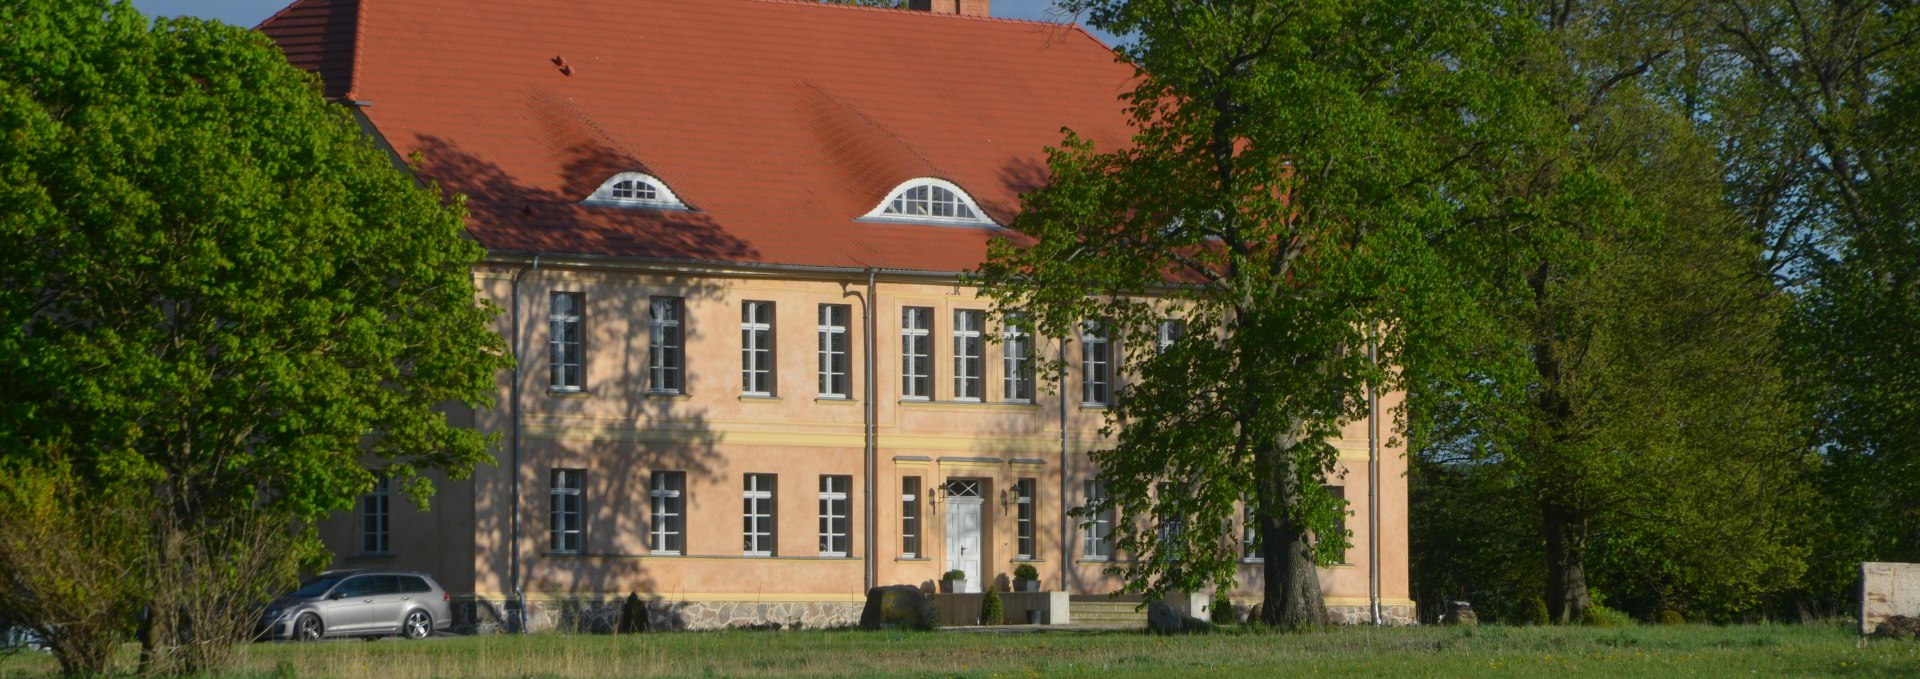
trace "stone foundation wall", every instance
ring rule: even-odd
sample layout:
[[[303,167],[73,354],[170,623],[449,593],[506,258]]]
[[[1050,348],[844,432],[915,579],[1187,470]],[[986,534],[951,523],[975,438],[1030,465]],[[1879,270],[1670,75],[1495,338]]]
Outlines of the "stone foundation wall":
[[[857,625],[863,604],[859,602],[812,602],[674,601],[642,598],[648,611],[652,630],[675,631],[779,626],[783,629],[822,629]],[[585,633],[610,633],[617,629],[624,598],[570,597],[538,597],[526,601],[526,631],[536,633],[554,631]],[[485,634],[517,631],[515,602],[474,598],[453,601],[453,632],[461,634]]]
[[[1364,605],[1333,605],[1327,607],[1328,619],[1332,624],[1347,625],[1370,625],[1372,621],[1370,606]],[[1387,605],[1382,604],[1381,608],[1382,624],[1386,626],[1418,626],[1417,609],[1413,604]],[[1254,604],[1234,602],[1234,611],[1237,620],[1244,622],[1248,620]]]

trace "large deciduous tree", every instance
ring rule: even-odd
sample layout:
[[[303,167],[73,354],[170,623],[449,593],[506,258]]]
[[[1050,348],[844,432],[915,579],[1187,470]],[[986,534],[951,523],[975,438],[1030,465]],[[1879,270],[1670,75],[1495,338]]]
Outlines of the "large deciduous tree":
[[[1469,299],[1494,294],[1455,266],[1495,256],[1466,225],[1489,201],[1487,176],[1536,133],[1543,94],[1499,65],[1533,45],[1531,24],[1477,2],[1182,2],[1083,0],[1064,4],[1104,30],[1136,37],[1124,51],[1142,70],[1130,99],[1137,134],[1126,148],[1100,149],[1073,135],[1050,153],[1051,184],[1027,196],[1014,226],[1023,236],[996,243],[979,279],[999,314],[1056,337],[1106,336],[1119,345],[1128,384],[1107,416],[1113,447],[1091,452],[1110,495],[1089,510],[1142,519],[1116,521],[1117,546],[1133,556],[1121,568],[1130,588],[1151,593],[1232,585],[1245,542],[1236,530],[1243,501],[1252,517],[1255,554],[1264,559],[1264,622],[1288,629],[1327,619],[1315,568],[1347,543],[1334,526],[1347,507],[1323,488],[1338,468],[1333,444],[1342,424],[1367,417],[1367,388],[1394,389],[1406,373],[1381,366],[1432,367],[1478,328]],[[1160,321],[1170,316],[1185,323],[1182,338],[1156,351]]]
[[[393,479],[423,503],[432,490],[423,473],[440,469],[457,478],[488,457],[486,436],[450,423],[445,408],[486,402],[508,357],[488,325],[495,311],[476,302],[469,269],[482,252],[463,233],[464,210],[418,185],[363,133],[347,108],[323,101],[313,77],[292,67],[265,37],[239,28],[191,19],[148,20],[122,1],[28,2],[0,1],[0,288],[0,457],[8,464],[78,481],[90,506],[139,507],[147,547],[141,564],[119,564],[141,581],[145,656],[153,671],[200,671],[224,657],[195,649],[231,646],[199,599],[212,596],[235,619],[279,580],[233,578],[244,569],[290,576],[296,561],[319,553],[310,528],[262,565],[238,548],[257,543],[260,525],[292,526],[345,508],[379,476]],[[22,488],[9,497],[57,503],[73,494]],[[203,583],[224,579],[237,584],[210,592]]]

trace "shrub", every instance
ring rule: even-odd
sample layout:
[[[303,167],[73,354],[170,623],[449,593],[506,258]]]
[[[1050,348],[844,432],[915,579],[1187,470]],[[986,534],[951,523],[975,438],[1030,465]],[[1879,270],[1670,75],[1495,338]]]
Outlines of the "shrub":
[[[1547,625],[1552,623],[1551,617],[1544,599],[1539,596],[1521,602],[1511,613],[1508,620],[1510,624],[1523,626],[1530,625]]]
[[[963,581],[966,579],[966,575],[964,571],[957,569],[948,571],[944,576],[945,580]]]
[[[1231,625],[1238,621],[1231,600],[1224,591],[1217,591],[1213,598],[1210,608],[1210,621],[1217,625]]]
[[[1014,578],[1020,580],[1039,580],[1039,575],[1037,570],[1032,564],[1022,563],[1016,566],[1013,572]]]
[[[634,593],[630,593],[622,605],[617,630],[619,634],[645,633],[650,631],[650,615],[646,604]]]
[[[1003,624],[1003,606],[996,589],[992,587],[987,587],[981,604],[980,625],[998,625]]]
[[[1628,614],[1596,604],[1587,609],[1584,624],[1596,627],[1623,627],[1635,625],[1635,621]]]
[[[1677,611],[1668,609],[1657,612],[1654,620],[1657,624],[1664,625],[1684,625],[1686,622],[1684,615]]]

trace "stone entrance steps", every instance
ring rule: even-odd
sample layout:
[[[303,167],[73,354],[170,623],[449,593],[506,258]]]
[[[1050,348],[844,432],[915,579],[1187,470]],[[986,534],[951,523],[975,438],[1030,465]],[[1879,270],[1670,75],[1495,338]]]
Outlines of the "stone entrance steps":
[[[1142,604],[1139,600],[1113,599],[1103,596],[1074,596],[1070,602],[1071,622],[1076,625],[1144,627],[1146,623],[1146,613],[1144,608],[1137,608]]]

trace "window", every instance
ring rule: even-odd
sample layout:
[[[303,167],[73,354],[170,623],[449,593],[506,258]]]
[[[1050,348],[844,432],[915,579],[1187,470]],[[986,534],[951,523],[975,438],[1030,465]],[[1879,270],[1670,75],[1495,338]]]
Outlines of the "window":
[[[920,503],[921,477],[909,476],[902,479],[901,512],[901,556],[907,558],[916,558],[920,552]]]
[[[958,186],[943,180],[928,178],[921,178],[902,183],[889,194],[889,198],[867,214],[862,219],[877,221],[897,221],[965,225],[990,225],[994,223],[985,218],[975,202]]]
[[[1112,393],[1112,357],[1111,344],[1103,324],[1097,321],[1090,321],[1084,324],[1081,340],[1083,383],[1083,405],[1110,406]]]
[[[683,299],[674,297],[652,297],[650,305],[649,385],[652,393],[678,394],[684,390],[684,358],[682,338]]]
[[[920,307],[905,307],[902,313],[902,397],[910,399],[931,399],[931,325],[932,309]]]
[[[1178,553],[1181,548],[1180,542],[1184,534],[1185,516],[1176,509],[1158,517],[1157,522],[1157,537],[1160,545],[1162,558],[1169,561],[1178,560]],[[1180,492],[1173,483],[1163,482],[1157,485],[1159,504],[1163,509],[1168,509],[1167,504],[1178,504],[1176,497]]]
[[[846,305],[819,305],[819,395],[823,397],[850,398],[849,375],[849,348],[848,326],[850,315],[850,307]]]
[[[361,497],[362,539],[360,552],[364,555],[384,555],[389,553],[390,519],[389,509],[390,505],[389,479],[381,478],[376,480],[373,491]]]
[[[1111,538],[1113,518],[1112,509],[1101,506],[1108,500],[1103,480],[1089,480],[1084,482],[1085,511],[1089,513],[1082,516],[1083,524],[1083,560],[1110,560],[1112,556]]]
[[[1036,480],[1031,478],[1020,478],[1015,483],[1016,559],[1032,559],[1034,554],[1035,540],[1035,498]]]
[[[820,555],[843,557],[848,555],[850,535],[849,516],[851,477],[844,475],[821,475],[820,480],[819,505]]]
[[[579,293],[557,292],[550,295],[550,389],[558,391],[579,391],[583,385],[582,360],[582,329],[583,295]]]
[[[684,539],[685,473],[677,471],[655,471],[652,476],[649,494],[651,500],[652,522],[650,533],[650,550],[657,554],[680,554],[684,552]]]
[[[605,181],[593,194],[581,202],[588,205],[684,210],[689,209],[663,182],[653,176],[637,172],[623,172]]]
[[[1031,402],[1034,397],[1034,381],[1032,357],[1034,343],[1031,333],[1021,325],[1025,320],[1018,317],[1008,317],[1003,328],[1003,400],[1015,402]]]
[[[1252,498],[1243,498],[1243,512],[1242,535],[1243,559],[1250,561],[1262,561],[1263,558],[1259,550],[1259,526]]]
[[[742,304],[741,340],[742,350],[742,390],[744,394],[754,396],[773,396],[775,387],[774,355],[774,305],[770,302],[747,301]]]
[[[955,399],[979,401],[983,397],[984,363],[981,329],[983,313],[977,310],[956,310],[954,318],[953,339],[954,357]]]
[[[1186,331],[1186,321],[1177,319],[1168,319],[1161,322],[1158,328],[1158,335],[1156,345],[1157,352],[1163,354],[1183,338]]]
[[[558,553],[580,553],[583,546],[583,483],[584,471],[575,469],[552,469],[550,475],[550,551]]]
[[[743,516],[744,547],[743,553],[748,556],[772,556],[775,552],[775,500],[776,474],[747,474],[745,478]]]
[[[1344,487],[1329,485],[1324,487],[1339,508],[1339,517],[1335,523],[1335,535],[1341,536],[1343,542],[1346,534],[1346,520],[1347,512],[1344,495]],[[1343,564],[1347,562],[1345,549],[1340,549],[1333,554],[1333,562]]]

